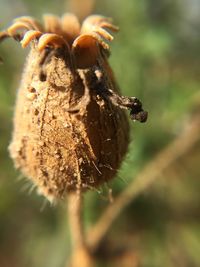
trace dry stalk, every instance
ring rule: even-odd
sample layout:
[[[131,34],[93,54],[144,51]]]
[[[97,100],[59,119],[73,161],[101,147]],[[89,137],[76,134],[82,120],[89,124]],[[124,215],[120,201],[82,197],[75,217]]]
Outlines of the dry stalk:
[[[142,193],[155,182],[158,178],[162,176],[162,172],[181,156],[194,146],[200,138],[200,116],[198,113],[191,121],[189,127],[186,128],[180,136],[179,136],[173,141],[148,163],[141,173],[138,174],[133,181],[116,199],[110,206],[106,209],[101,217],[94,227],[89,231],[87,238],[88,244],[90,248],[94,251],[96,251],[113,223],[128,204],[135,199],[138,195]]]
[[[84,267],[88,267],[92,266],[92,258],[90,254],[89,249],[87,248],[84,236],[83,222],[82,213],[83,198],[81,193],[82,192],[78,191],[77,192],[69,193],[68,196],[68,219],[71,236],[72,250],[72,257],[70,265],[70,267],[77,267],[81,266]]]

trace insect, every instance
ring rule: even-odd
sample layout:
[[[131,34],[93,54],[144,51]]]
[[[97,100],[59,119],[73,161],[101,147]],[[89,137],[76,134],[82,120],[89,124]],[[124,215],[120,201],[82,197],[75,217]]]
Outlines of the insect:
[[[20,42],[23,49],[29,45],[31,49],[27,58],[20,86],[18,90],[14,118],[14,128],[11,143],[9,147],[10,154],[17,168],[37,186],[38,192],[46,197],[51,201],[64,198],[67,192],[78,190],[84,191],[98,186],[114,177],[128,148],[129,138],[129,125],[125,109],[129,109],[131,119],[145,122],[147,118],[147,112],[143,110],[141,102],[137,98],[120,96],[118,87],[111,68],[108,63],[109,51],[108,42],[112,41],[113,37],[110,32],[115,32],[119,29],[112,24],[112,20],[99,15],[92,15],[86,18],[81,25],[75,15],[67,13],[60,18],[50,14],[43,16],[43,25],[32,17],[20,17],[14,20],[13,24],[6,30],[0,33],[0,41],[10,37]]]

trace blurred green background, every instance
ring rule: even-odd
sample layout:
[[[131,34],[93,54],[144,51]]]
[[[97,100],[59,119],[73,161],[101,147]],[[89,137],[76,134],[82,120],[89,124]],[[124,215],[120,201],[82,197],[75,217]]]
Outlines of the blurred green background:
[[[115,24],[120,25],[120,30],[111,46],[112,53],[110,61],[123,95],[136,96],[142,100],[145,109],[149,111],[149,120],[145,125],[131,122],[131,142],[129,152],[118,175],[112,183],[108,185],[112,189],[114,197],[125,188],[144,167],[158,153],[183,131],[184,127],[190,125],[193,114],[199,111],[200,97],[199,89],[200,79],[200,0],[102,0],[96,1],[93,12],[114,18]],[[107,236],[107,242],[99,260],[99,266],[144,267],[200,267],[200,170],[199,166],[200,156],[200,141],[196,145],[170,166],[149,189],[126,208],[114,224]],[[12,131],[12,120],[16,91],[19,83],[23,65],[28,50],[22,50],[19,44],[10,39],[0,45],[0,54],[4,60],[4,64],[0,65],[0,214],[0,267],[64,267],[70,253],[70,240],[67,224],[67,215],[65,202],[52,207],[34,192],[30,193],[30,187],[27,181],[15,171],[7,150]],[[43,13],[53,13],[59,15],[71,8],[67,1],[17,0],[0,0],[0,29],[7,27],[13,18],[22,15],[30,15],[40,19]],[[105,185],[99,192],[90,192],[86,193],[85,214],[85,223],[88,228],[94,223],[108,204],[108,190]]]

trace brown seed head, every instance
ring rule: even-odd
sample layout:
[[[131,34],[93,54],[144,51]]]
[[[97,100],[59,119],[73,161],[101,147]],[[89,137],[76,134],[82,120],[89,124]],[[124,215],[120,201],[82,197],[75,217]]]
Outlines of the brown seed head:
[[[107,60],[109,46],[104,40],[111,41],[113,38],[107,30],[116,31],[117,29],[109,19],[96,15],[86,18],[81,27],[76,17],[71,14],[65,14],[61,19],[52,15],[44,15],[44,26],[31,17],[22,17],[15,20],[12,26],[2,33],[2,38],[11,37],[21,42],[23,48],[31,43],[31,50],[27,60],[17,98],[14,120],[14,128],[12,140],[9,149],[16,167],[20,169],[38,187],[38,191],[52,201],[58,198],[63,198],[68,191],[75,190],[85,191],[90,188],[94,188],[114,177],[127,150],[129,138],[129,127],[126,115],[122,109],[130,109],[132,119],[146,121],[147,114],[143,111],[141,103],[135,98],[120,97],[114,76]]]

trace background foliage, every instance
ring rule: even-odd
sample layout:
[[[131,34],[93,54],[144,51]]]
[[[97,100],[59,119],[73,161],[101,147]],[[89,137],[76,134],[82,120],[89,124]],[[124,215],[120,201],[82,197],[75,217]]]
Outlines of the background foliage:
[[[96,1],[95,12],[112,17],[121,30],[117,35],[112,45],[112,54],[110,60],[119,84],[124,95],[135,96],[140,98],[149,112],[149,121],[144,125],[135,122],[131,124],[131,142],[129,152],[117,177],[108,187],[113,189],[113,197],[123,190],[155,155],[181,133],[184,126],[189,127],[193,114],[199,111],[200,96],[199,92],[200,74],[199,64],[200,60],[200,1],[196,0],[124,0]],[[200,172],[199,163],[200,157],[199,148],[200,142],[167,169],[156,183],[126,208],[112,227],[100,256],[100,266],[114,266],[171,267],[180,266],[185,267],[200,266],[200,215],[199,210],[200,206],[199,183]],[[52,207],[48,204],[44,205],[44,200],[34,192],[29,195],[30,187],[26,180],[15,171],[7,150],[12,130],[12,120],[16,89],[19,83],[23,64],[27,51],[22,51],[19,45],[10,40],[0,45],[0,53],[5,62],[0,68],[0,189],[0,267],[7,267],[56,267],[63,266],[70,253],[65,203],[60,204],[56,207]],[[40,18],[43,13],[53,13],[61,15],[64,10],[68,11],[68,2],[61,1],[0,0],[0,25],[1,29],[5,28],[14,17],[26,14]],[[99,192],[90,192],[86,194],[85,219],[88,228],[93,223],[108,204],[108,189],[105,185]]]

